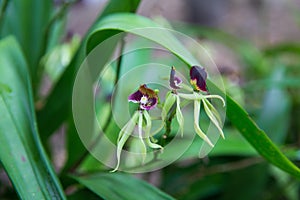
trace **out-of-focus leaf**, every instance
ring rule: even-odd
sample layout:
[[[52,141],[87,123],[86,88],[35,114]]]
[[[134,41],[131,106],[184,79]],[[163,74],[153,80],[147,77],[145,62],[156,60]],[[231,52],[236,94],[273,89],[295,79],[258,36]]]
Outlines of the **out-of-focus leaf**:
[[[42,54],[45,49],[43,46],[45,41],[45,30],[47,26],[51,16],[53,8],[52,0],[35,1],[37,0],[11,0],[6,11],[5,15],[3,19],[3,26],[1,32],[1,37],[4,37],[8,35],[14,35],[18,41],[25,55],[33,81],[35,81],[37,73],[37,69],[39,60]]]
[[[2,0],[0,4],[0,30],[1,30],[3,22],[3,18],[5,13],[6,12],[9,1],[10,0]]]
[[[174,190],[177,192],[183,191],[186,193],[180,194],[179,192],[180,196],[179,195],[178,200],[185,200],[206,199],[214,199],[214,195],[218,194],[218,193],[222,192],[223,184],[227,181],[219,174],[216,175],[208,176],[201,178],[203,179],[194,180],[195,182],[190,185],[184,185],[180,184],[178,190]]]
[[[114,30],[128,32],[151,40],[158,43],[168,49],[191,66],[194,64],[192,58],[185,52],[188,52],[172,35],[165,32],[145,31],[140,29],[152,27],[159,28],[159,25],[148,19],[141,16],[130,14],[116,14],[107,17],[97,24],[96,28],[91,34],[87,43],[87,52],[97,45],[96,43],[103,42],[100,40],[96,40],[103,30],[104,31]],[[290,161],[272,142],[268,137],[256,124],[250,117],[246,111],[228,95],[226,95],[227,105],[227,110],[226,115],[232,123],[246,139],[258,152],[262,156],[271,163],[294,176],[300,178],[300,169]],[[208,81],[210,88],[215,89],[216,92],[224,95],[222,91],[210,81]]]
[[[298,200],[300,195],[299,196],[298,187],[298,181],[290,177],[289,174],[284,173],[283,171],[277,168],[273,167],[271,167],[270,170],[270,172],[276,180],[277,184],[281,187],[278,188],[281,190],[275,192],[272,197],[274,198],[278,196],[279,192],[282,196],[284,194],[286,197],[286,199],[294,200]]]
[[[182,166],[171,165],[163,169],[163,173],[164,175],[162,181],[162,189],[168,193],[173,195],[177,199],[181,200],[208,199],[217,199],[212,197],[221,192],[222,192],[222,188],[224,184],[226,184],[228,180],[226,180],[222,173],[218,173],[207,175],[204,170],[203,172],[199,171],[200,166],[196,164],[196,165],[182,167]],[[194,176],[200,176],[197,178]]]
[[[269,46],[271,47],[266,48],[264,52],[266,56],[270,56],[274,57],[280,55],[284,54],[282,53],[287,53],[299,55],[300,53],[300,44],[294,43],[281,43],[283,44],[278,44],[274,46]]]
[[[0,160],[11,180],[21,199],[64,199],[64,195],[57,178],[47,157],[39,138],[36,125],[30,76],[25,59],[18,44],[14,38],[10,37],[3,39],[0,43],[0,79],[1,85],[5,85],[7,89],[0,88],[0,110],[1,114],[0,127]]]
[[[140,3],[140,0],[110,0],[109,2],[103,11],[99,16],[98,20],[97,21],[103,17],[114,13],[121,13],[130,12],[134,13],[137,9]],[[93,30],[93,27],[92,28]]]
[[[151,185],[144,181],[135,178],[130,175],[125,174],[121,173],[98,173],[100,174],[95,174],[87,176],[74,177],[77,181],[85,186],[103,198],[109,200],[121,199],[128,200],[138,200],[142,199],[147,200],[154,200],[161,199],[159,200],[170,199],[174,199],[174,198],[163,192]]]
[[[49,53],[44,56],[42,60],[44,64],[45,68],[45,72],[49,77],[53,83],[56,83],[67,66],[70,62],[71,59],[78,48],[80,41],[79,37],[74,36],[71,41],[55,47]]]
[[[265,163],[261,163],[256,165],[250,166],[246,168],[241,169],[238,171],[232,171],[225,175],[226,183],[223,187],[224,188],[224,192],[222,195],[222,200],[241,199],[246,200],[259,199],[263,199],[263,193],[265,189],[265,187],[264,187],[267,182],[268,174],[268,165]],[[249,183],[251,183],[251,187],[250,185]]]
[[[67,132],[68,138],[67,136],[68,141],[66,149],[68,153],[68,157],[67,162],[66,162],[64,167],[64,171],[67,170],[73,171],[78,165],[82,160],[79,158],[82,156],[88,154],[88,152],[82,143],[81,139],[80,138],[77,133],[75,126],[72,120],[74,119],[70,118],[70,121],[66,121],[68,122]]]
[[[290,88],[299,88],[300,86],[300,80],[297,78],[287,77],[287,76],[283,78],[285,79],[276,80],[272,79],[265,79],[261,80],[249,81],[246,85],[242,86],[244,90],[251,91],[257,91],[261,89],[279,88],[282,89],[289,87]]]
[[[282,144],[286,136],[289,126],[290,119],[289,114],[291,110],[291,101],[289,96],[285,90],[279,87],[274,86],[266,92],[261,112],[259,118],[257,122],[260,127],[265,131],[272,140],[274,142],[278,144]],[[277,68],[271,76],[271,80],[279,82],[285,78],[284,68]]]

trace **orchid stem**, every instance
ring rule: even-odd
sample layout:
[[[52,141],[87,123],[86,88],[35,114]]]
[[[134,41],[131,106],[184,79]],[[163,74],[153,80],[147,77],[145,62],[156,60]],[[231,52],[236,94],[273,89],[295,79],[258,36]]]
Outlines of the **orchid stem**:
[[[171,127],[172,121],[176,113],[176,101],[172,106],[168,115],[167,114],[166,125],[166,130],[161,139],[161,143],[159,143],[163,146],[165,146],[166,142],[166,140],[169,136],[171,132]]]

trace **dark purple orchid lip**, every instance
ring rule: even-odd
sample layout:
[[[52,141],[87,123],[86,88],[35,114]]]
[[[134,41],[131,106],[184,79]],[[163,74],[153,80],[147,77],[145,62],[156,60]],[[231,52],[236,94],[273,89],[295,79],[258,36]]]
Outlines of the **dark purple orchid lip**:
[[[192,66],[192,68],[190,70],[190,82],[191,84],[194,88],[194,90],[199,91],[207,91],[206,81],[207,77],[207,74],[204,68],[202,67],[196,66]]]
[[[182,83],[182,79],[174,74],[176,74],[176,72],[175,68],[173,65],[171,69],[169,83],[171,88],[174,89],[180,89],[180,86],[178,86]]]
[[[140,108],[144,110],[150,110],[154,108],[157,105],[158,101],[158,97],[154,90],[151,89],[146,86],[146,84],[142,85],[141,85],[137,91],[128,96],[128,100],[129,102],[138,103],[140,104]]]

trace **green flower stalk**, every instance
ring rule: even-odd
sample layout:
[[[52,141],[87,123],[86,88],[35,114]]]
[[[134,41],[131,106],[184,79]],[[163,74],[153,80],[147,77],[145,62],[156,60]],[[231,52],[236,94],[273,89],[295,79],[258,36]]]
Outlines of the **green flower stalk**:
[[[156,92],[149,88],[145,84],[140,86],[139,90],[128,96],[128,102],[138,103],[139,107],[137,111],[135,111],[133,115],[129,121],[124,126],[119,133],[117,141],[117,163],[115,168],[110,172],[114,172],[119,169],[122,149],[129,138],[134,132],[137,126],[139,139],[141,142],[141,148],[142,158],[143,164],[146,158],[147,150],[147,146],[153,149],[163,149],[163,147],[159,145],[152,142],[151,137],[150,131],[151,132],[152,123],[151,118],[148,111],[156,107],[158,101],[158,97]]]
[[[176,105],[176,118],[179,125],[180,130],[182,138],[183,136],[183,132],[184,120],[183,115],[180,108],[180,99],[178,95],[174,93],[174,90],[173,92],[169,92],[167,95],[166,100],[163,107],[162,112],[162,117],[163,125],[167,118],[169,113],[174,105],[175,107]],[[163,128],[163,127],[164,126],[160,127]]]

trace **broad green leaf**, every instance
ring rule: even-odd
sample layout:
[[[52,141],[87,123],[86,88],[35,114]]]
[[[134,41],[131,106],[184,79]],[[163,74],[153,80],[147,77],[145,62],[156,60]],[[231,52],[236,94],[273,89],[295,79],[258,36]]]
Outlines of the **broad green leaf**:
[[[3,19],[3,26],[1,32],[1,37],[4,37],[8,35],[14,35],[18,41],[24,53],[29,66],[30,73],[34,82],[36,80],[37,70],[36,72],[38,66],[40,57],[42,56],[46,49],[47,40],[45,42],[45,31],[50,19],[53,9],[52,0],[44,0],[40,1],[32,0],[11,0],[7,8],[5,15]]]
[[[87,52],[97,45],[96,43],[103,42],[100,40],[96,40],[102,31],[122,31],[134,34],[156,42],[168,49],[173,53],[191,66],[194,64],[193,59],[186,54],[187,50],[170,34],[151,31],[151,33],[140,30],[144,28],[155,27],[160,27],[158,25],[149,19],[137,15],[129,14],[114,14],[116,15],[111,15],[100,21],[90,36],[87,43]],[[261,155],[267,160],[274,165],[300,179],[300,169],[292,163],[276,146],[260,128],[256,124],[250,117],[246,111],[228,95],[226,95],[227,105],[227,110],[226,115],[232,123],[246,139],[258,152]],[[217,93],[224,95],[222,91],[219,88],[209,81],[208,83],[211,88],[214,88]]]
[[[175,199],[153,186],[141,180],[135,178],[130,175],[125,174],[121,173],[100,173],[98,174],[94,174],[86,176],[74,177],[77,181],[91,190],[103,198],[109,200],[121,199],[126,200],[141,200],[139,199],[148,200],[162,200]]]
[[[57,178],[47,157],[39,138],[36,125],[31,83],[29,72],[25,59],[17,42],[11,37],[3,39],[0,43],[0,111],[1,115],[0,126],[0,160],[21,199],[65,199],[64,195]]]

